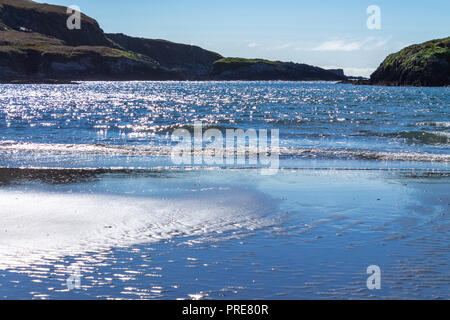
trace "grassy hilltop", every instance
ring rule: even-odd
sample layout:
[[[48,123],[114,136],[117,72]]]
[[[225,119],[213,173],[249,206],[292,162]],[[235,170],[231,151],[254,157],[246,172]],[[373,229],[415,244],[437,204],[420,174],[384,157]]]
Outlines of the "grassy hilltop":
[[[370,82],[374,84],[399,85],[424,86],[445,86],[450,85],[450,37],[429,41],[424,43],[410,46],[402,50],[387,57],[384,61],[371,77]]]

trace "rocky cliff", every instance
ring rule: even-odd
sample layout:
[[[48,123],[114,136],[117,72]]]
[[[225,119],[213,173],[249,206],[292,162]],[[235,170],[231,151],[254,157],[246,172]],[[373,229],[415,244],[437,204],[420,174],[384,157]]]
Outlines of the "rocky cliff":
[[[410,46],[402,50],[387,57],[377,70],[373,73],[370,80],[370,84],[390,85],[399,86],[446,86],[450,85],[450,37],[429,41],[421,44]]]
[[[179,79],[179,75],[162,67],[154,60],[142,55],[109,47],[97,46],[68,46],[61,40],[34,33],[27,33],[15,31],[0,31],[0,79],[4,81],[23,80],[34,81],[40,79],[85,80],[158,80]]]
[[[214,62],[222,58],[220,54],[202,49],[200,47],[170,42],[165,40],[156,40],[132,37],[122,34],[107,34],[107,37],[116,44],[127,50],[139,53],[147,56],[157,61],[160,65],[180,74],[187,79],[208,79]]]

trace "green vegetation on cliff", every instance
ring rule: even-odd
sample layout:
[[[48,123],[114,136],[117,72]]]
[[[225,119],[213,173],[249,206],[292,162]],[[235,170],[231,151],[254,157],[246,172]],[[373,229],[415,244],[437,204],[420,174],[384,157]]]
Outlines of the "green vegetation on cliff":
[[[68,59],[75,56],[80,53],[93,52],[105,57],[124,58],[134,60],[144,59],[146,57],[131,51],[126,51],[114,48],[101,46],[68,46],[62,41],[55,38],[49,37],[36,33],[30,33],[15,31],[0,31],[0,52],[9,53],[24,54],[30,51],[34,51],[38,52],[42,55],[49,54],[56,54]]]
[[[377,84],[396,85],[435,86],[442,86],[450,84],[450,37],[429,41],[424,43],[410,46],[402,50],[387,57],[384,61],[371,77],[371,83]]]
[[[450,37],[447,38],[429,41],[422,44],[416,45],[411,46],[404,49],[397,53],[391,55],[387,57],[383,64],[385,67],[394,65],[399,64],[405,67],[413,68],[425,65],[429,60],[435,58],[440,59],[444,59],[448,62],[450,62]]]
[[[262,59],[255,59],[235,58],[223,58],[214,62],[214,64],[233,64],[243,66],[249,66],[249,65],[261,63],[273,65],[277,65],[278,63],[273,61]]]

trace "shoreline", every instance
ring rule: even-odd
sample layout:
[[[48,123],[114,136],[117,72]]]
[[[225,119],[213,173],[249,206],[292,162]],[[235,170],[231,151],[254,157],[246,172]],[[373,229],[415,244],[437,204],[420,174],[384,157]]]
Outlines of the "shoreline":
[[[322,82],[333,83],[338,84],[339,82],[335,80],[281,80],[277,79],[269,80],[217,80],[213,79],[209,80],[204,79],[202,80],[189,80],[171,79],[173,80],[165,79],[164,80],[158,79],[149,79],[145,80],[141,79],[83,79],[71,80],[49,79],[29,80],[22,79],[18,80],[0,80],[0,85],[3,84],[52,84],[56,85],[61,84],[78,84],[81,82],[181,82],[185,83],[196,82],[225,82],[229,83],[236,82],[275,82],[297,82],[301,83],[304,82],[313,83]]]
[[[77,84],[77,81],[75,80],[52,79],[17,79],[15,80],[0,80],[0,84]]]
[[[449,88],[450,86],[450,85],[438,86],[419,86],[413,85],[399,84],[388,82],[377,83],[373,83],[369,80],[343,80],[338,82],[338,84],[349,84],[357,86],[362,85],[373,86],[394,87],[416,88],[422,88],[420,87],[427,88]]]
[[[151,82],[155,81],[162,82],[183,82],[187,83],[192,82],[250,82],[287,82],[310,83],[325,82],[333,84],[347,84],[357,86],[371,86],[394,87],[417,88],[449,88],[450,85],[442,86],[425,86],[403,85],[392,83],[373,83],[368,80],[343,80],[339,81],[323,80],[281,80],[277,79],[269,80],[218,80],[211,79],[197,80],[164,79],[162,80],[152,79],[154,80],[149,79],[145,80],[141,79],[104,79],[100,78],[96,79],[46,79],[12,79],[6,80],[4,79],[0,80],[0,85],[17,85],[32,84],[55,85],[67,84],[74,85],[84,82],[144,82],[148,81]]]

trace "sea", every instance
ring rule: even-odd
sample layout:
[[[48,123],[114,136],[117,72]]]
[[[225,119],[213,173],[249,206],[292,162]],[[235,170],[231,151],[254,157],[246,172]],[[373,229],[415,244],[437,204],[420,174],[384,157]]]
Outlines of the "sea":
[[[0,299],[120,299],[178,300],[228,299],[450,299],[450,88],[359,86],[326,82],[82,82],[61,85],[29,84],[0,85]],[[203,137],[204,132],[212,132],[215,138],[206,141],[224,144],[228,133],[239,131],[249,135],[226,161],[190,161],[207,150],[204,142],[180,163],[173,155],[180,142],[177,132],[189,137]],[[272,161],[269,172],[257,149],[264,141],[273,147],[266,150]],[[239,154],[244,156],[244,162],[236,161]]]

